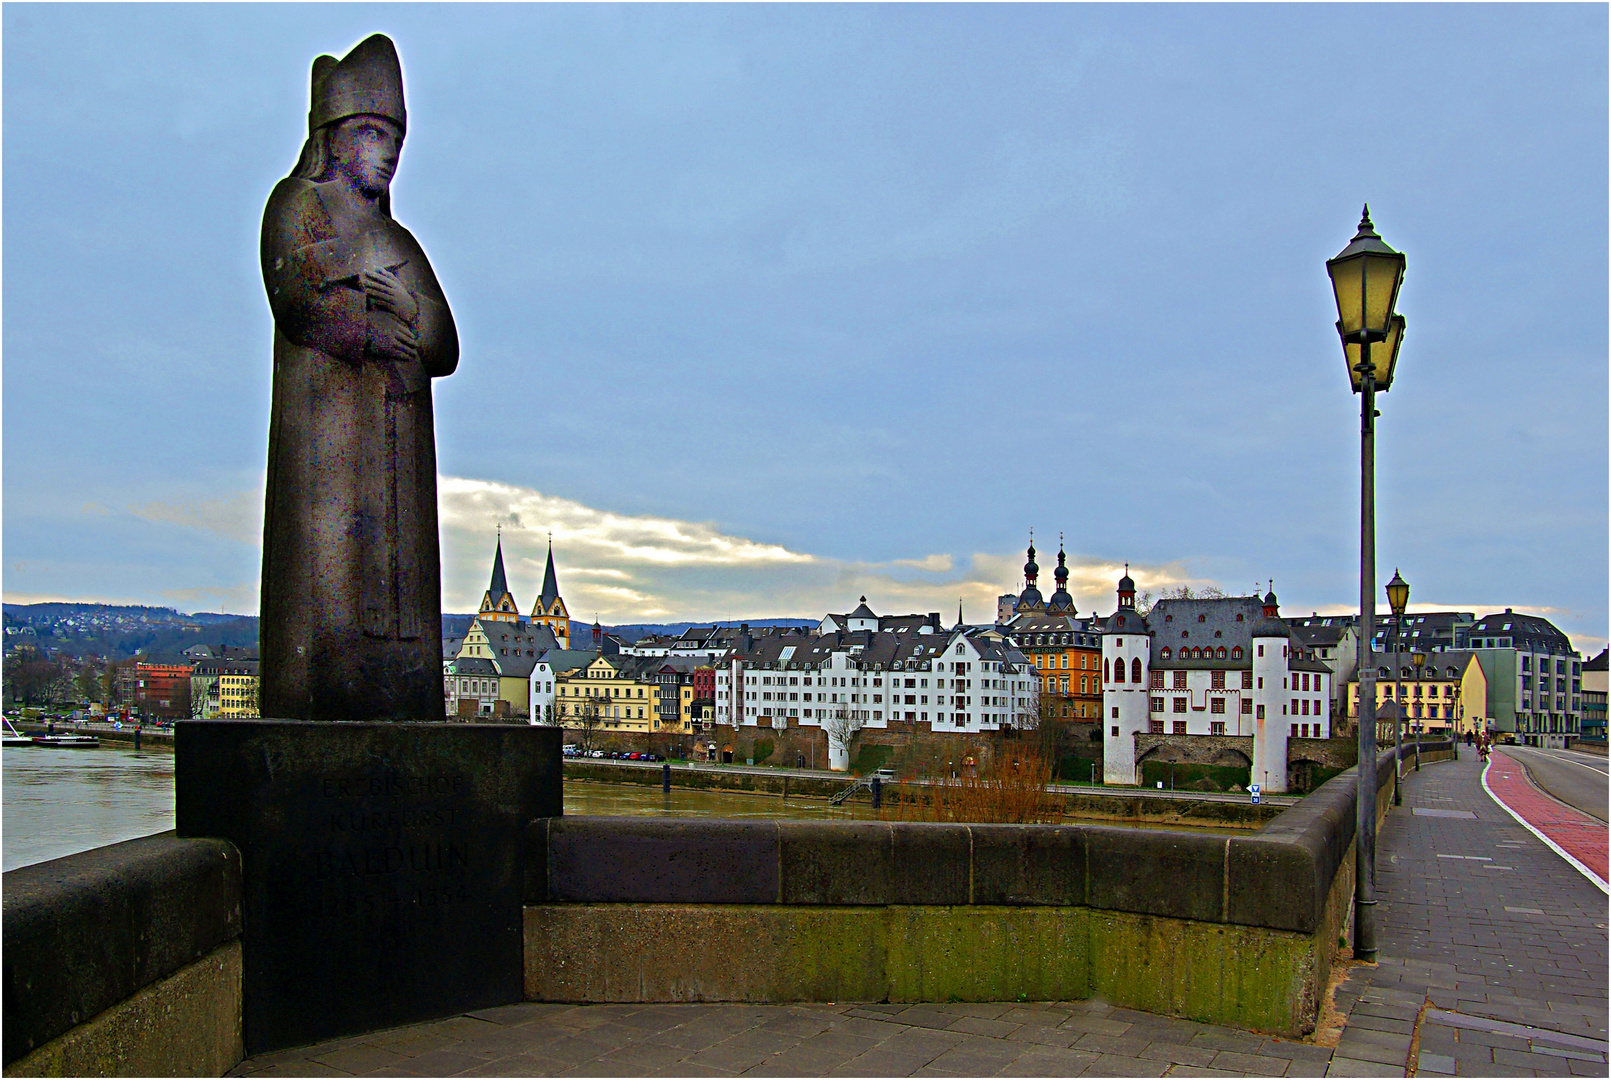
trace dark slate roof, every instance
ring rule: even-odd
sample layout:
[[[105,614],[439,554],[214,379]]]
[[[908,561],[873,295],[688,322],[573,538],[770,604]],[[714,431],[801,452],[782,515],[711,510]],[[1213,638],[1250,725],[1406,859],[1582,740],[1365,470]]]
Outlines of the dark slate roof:
[[[1550,651],[1572,652],[1570,642],[1566,635],[1544,618],[1514,612],[1508,609],[1501,613],[1484,616],[1471,627],[1468,633],[1470,640],[1506,637],[1511,639],[1513,649],[1540,648]]]
[[[1150,609],[1147,620],[1153,634],[1150,664],[1160,668],[1243,668],[1250,663],[1254,636],[1285,638],[1290,645],[1289,670],[1329,672],[1329,667],[1315,657],[1313,649],[1295,630],[1282,620],[1263,616],[1263,601],[1257,596],[1195,599],[1161,599]],[[1182,646],[1190,648],[1226,648],[1226,659],[1182,658],[1178,653]],[[1232,659],[1231,655],[1238,646],[1243,651],[1240,659]],[[1165,647],[1170,649],[1170,660],[1161,659]]]
[[[1042,648],[1072,645],[1100,648],[1101,626],[1096,618],[1080,619],[1070,614],[1049,613],[1023,613],[1016,616],[1002,628],[1020,648]]]
[[[546,611],[559,596],[553,553],[552,544],[550,540],[542,588],[539,599],[541,607]]]
[[[489,589],[488,591],[495,602],[508,592],[505,572],[501,548],[501,535],[497,544]]]
[[[453,661],[451,667],[452,673],[456,675],[491,677],[496,677],[499,673],[498,669],[491,660],[481,657],[461,657]]]
[[[567,673],[588,665],[599,655],[591,650],[564,650],[556,648],[549,650],[536,659],[549,665],[556,675]]]
[[[1608,652],[1611,652],[1611,648],[1605,648],[1598,655],[1584,663],[1582,671],[1606,671],[1608,668]]]
[[[1134,608],[1120,608],[1111,616],[1107,619],[1104,625],[1104,633],[1121,634],[1135,634],[1146,633],[1148,629],[1147,619],[1140,615]]]
[[[1310,648],[1324,648],[1336,646],[1351,627],[1339,625],[1335,626],[1315,625],[1306,622],[1294,623],[1287,621],[1293,632]]]
[[[873,611],[868,607],[865,601],[865,597],[861,597],[861,602],[855,610],[850,613],[849,618],[861,620],[862,619],[876,619],[877,617]]]
[[[462,646],[464,641],[463,637],[445,637],[442,640],[442,658],[445,660],[450,660],[454,658]]]
[[[1073,614],[1075,610],[1073,599],[1064,586],[1060,585],[1048,602],[1048,610],[1053,612]]]

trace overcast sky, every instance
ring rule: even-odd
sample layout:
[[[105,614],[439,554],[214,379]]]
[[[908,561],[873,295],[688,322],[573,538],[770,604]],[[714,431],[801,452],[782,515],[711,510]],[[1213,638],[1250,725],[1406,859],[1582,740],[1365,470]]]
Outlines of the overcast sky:
[[[845,612],[864,592],[875,609],[990,616],[997,593],[1020,588],[1024,544],[1034,528],[1047,593],[1059,531],[1066,535],[1078,610],[1112,610],[1113,582],[1127,560],[1143,588],[1195,582],[1244,593],[1271,576],[1287,614],[1349,609],[1358,601],[1358,402],[1348,389],[1323,262],[1349,242],[1366,199],[1383,238],[1409,258],[1400,307],[1410,326],[1393,391],[1379,400],[1379,580],[1402,568],[1415,608],[1544,613],[1588,652],[1608,634],[1607,8],[1603,5],[1137,6],[6,6],[4,10],[3,587],[6,600],[75,599],[256,612],[272,329],[256,259],[262,205],[304,139],[310,61],[382,30],[397,41],[410,121],[392,206],[426,249],[455,313],[463,348],[459,372],[435,384],[446,608],[475,609],[500,522],[516,600],[531,608],[550,529],[572,617],[612,623]]]

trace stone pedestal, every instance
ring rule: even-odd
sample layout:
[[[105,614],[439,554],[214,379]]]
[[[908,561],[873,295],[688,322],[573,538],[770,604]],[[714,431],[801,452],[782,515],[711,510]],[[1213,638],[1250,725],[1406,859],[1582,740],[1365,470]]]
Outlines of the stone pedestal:
[[[246,1050],[250,1055],[522,999],[522,828],[533,819],[561,814],[561,730],[549,727],[444,723],[348,723],[219,720],[176,724],[175,757],[178,834],[229,838],[242,852],[244,877],[244,1003]]]

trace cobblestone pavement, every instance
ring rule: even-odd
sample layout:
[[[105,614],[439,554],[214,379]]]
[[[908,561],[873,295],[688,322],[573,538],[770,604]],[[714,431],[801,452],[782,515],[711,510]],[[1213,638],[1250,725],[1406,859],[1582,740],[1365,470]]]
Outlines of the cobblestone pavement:
[[[1048,1004],[791,1005],[596,1005],[520,1004],[250,1059],[231,1074],[257,1077],[357,1075],[392,1076],[890,1076],[1324,1076],[1330,1049],[1083,1001]]]
[[[1406,773],[1403,806],[1390,809],[1378,842],[1380,965],[1355,967],[1337,994],[1337,1007],[1349,1015],[1328,1075],[1351,1076],[1403,1076],[1409,1066],[1418,1076],[1607,1076],[1608,962],[1607,895],[1524,828],[1482,790],[1479,764],[1467,749],[1460,759]]]
[[[1483,791],[1474,754],[1405,774],[1404,805],[1390,810],[1379,839],[1380,965],[1353,967],[1335,1002],[1348,1019],[1336,1049],[1103,1005],[1097,1002],[885,1005],[572,1005],[524,1003],[248,1059],[231,1075],[594,1076],[1406,1076],[1607,1076],[1607,900],[1595,886],[1517,823]]]

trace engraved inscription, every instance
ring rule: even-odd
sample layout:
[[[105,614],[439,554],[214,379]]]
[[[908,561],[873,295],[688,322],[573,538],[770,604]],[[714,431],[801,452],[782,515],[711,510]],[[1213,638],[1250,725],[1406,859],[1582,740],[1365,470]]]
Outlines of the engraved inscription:
[[[323,826],[324,843],[309,854],[313,893],[312,913],[327,918],[358,919],[367,924],[393,927],[431,909],[467,904],[471,897],[467,883],[472,852],[462,808],[471,788],[466,776],[389,774],[377,776],[341,776],[320,778],[317,790],[325,805],[316,816]]]

